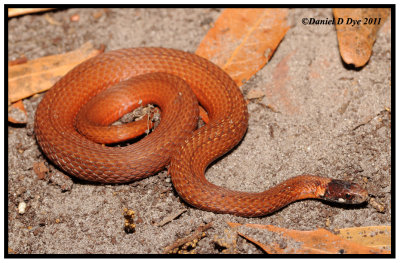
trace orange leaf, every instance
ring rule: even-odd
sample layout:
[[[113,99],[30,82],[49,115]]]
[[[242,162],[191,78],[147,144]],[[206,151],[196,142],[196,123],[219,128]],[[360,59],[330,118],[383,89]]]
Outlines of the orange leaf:
[[[272,254],[389,254],[391,251],[370,247],[353,242],[336,235],[325,229],[320,229],[309,231],[304,231],[294,230],[276,227],[272,225],[244,224],[241,229],[239,229],[238,234],[261,247],[266,252]],[[274,242],[270,239],[264,240],[259,240],[262,233],[274,233],[280,235],[280,241]],[[246,228],[251,229],[258,229],[259,231],[257,235],[245,234]],[[235,223],[227,223],[232,227],[238,227],[242,225]]]
[[[345,63],[349,64],[353,64],[357,67],[364,66],[368,61],[372,53],[372,48],[375,41],[377,32],[382,25],[383,25],[390,13],[390,8],[343,8],[340,9],[336,8],[332,10],[335,17],[337,34],[340,52]],[[339,19],[343,19],[341,24]]]
[[[210,60],[223,69],[231,76],[236,83],[240,86],[263,67],[271,57],[277,47],[289,28],[286,18],[288,14],[288,9],[235,9],[225,9],[215,23],[214,27],[209,31],[197,49],[196,54],[201,56]]]
[[[23,64],[27,62],[28,61],[26,57],[25,56],[21,56],[23,57],[20,57],[14,60],[9,61],[8,64],[9,68],[11,66],[19,65],[17,64]]]
[[[18,124],[22,124],[27,123],[27,112],[23,104],[22,100],[20,100],[10,105],[8,109],[8,121],[14,123]]]
[[[339,229],[338,235],[344,238],[365,246],[372,247],[380,249],[391,249],[391,226],[369,226],[367,227],[359,227]]]
[[[33,13],[41,12],[53,9],[55,8],[8,8],[8,17],[12,17],[26,14]]]
[[[8,77],[9,81],[9,92],[8,94],[10,102],[14,102],[40,92],[42,92],[52,87],[55,82],[78,64],[88,59],[97,55],[103,51],[94,49],[92,44],[88,42],[76,50],[63,54],[44,57],[29,61],[23,64],[20,64],[9,67],[9,73]]]

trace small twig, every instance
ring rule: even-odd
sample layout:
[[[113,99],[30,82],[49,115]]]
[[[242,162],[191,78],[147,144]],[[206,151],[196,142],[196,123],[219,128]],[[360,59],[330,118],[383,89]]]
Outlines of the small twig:
[[[203,224],[198,227],[195,231],[195,232],[183,238],[179,239],[178,239],[172,244],[168,246],[164,249],[164,253],[172,253],[180,247],[192,241],[197,240],[197,242],[200,238],[204,237],[204,231],[212,227],[212,222],[209,223],[203,226]]]
[[[176,212],[171,214],[166,217],[161,221],[157,223],[155,223],[155,226],[161,227],[170,222],[179,216],[183,213],[187,211],[187,209],[181,209]]]
[[[370,116],[368,119],[361,123],[357,125],[352,129],[353,131],[371,122],[375,117],[376,116]]]

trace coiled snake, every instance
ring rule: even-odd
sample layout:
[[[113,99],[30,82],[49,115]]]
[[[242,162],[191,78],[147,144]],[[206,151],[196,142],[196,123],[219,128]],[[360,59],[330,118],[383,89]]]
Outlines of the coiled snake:
[[[247,107],[243,96],[234,81],[221,69],[207,60],[186,52],[161,48],[135,48],[108,52],[83,62],[58,81],[47,93],[37,108],[35,120],[35,130],[37,141],[48,158],[68,173],[84,180],[107,183],[123,183],[143,178],[158,172],[169,163],[169,172],[175,189],[186,202],[198,208],[219,213],[228,213],[248,217],[266,215],[281,208],[294,201],[307,198],[321,198],[339,202],[358,203],[365,201],[368,195],[366,191],[357,184],[318,176],[304,175],[294,177],[272,188],[260,193],[249,193],[229,190],[212,184],[206,180],[204,173],[207,166],[214,160],[234,147],[242,138],[247,130],[248,120]],[[131,136],[124,125],[108,126],[126,113],[141,105],[150,104],[157,104],[161,108],[162,118],[160,125],[150,134],[136,143],[125,147],[107,147],[104,143],[124,140]],[[197,124],[198,102],[206,109],[210,120],[206,125],[194,131]],[[176,105],[184,108],[176,109]]]

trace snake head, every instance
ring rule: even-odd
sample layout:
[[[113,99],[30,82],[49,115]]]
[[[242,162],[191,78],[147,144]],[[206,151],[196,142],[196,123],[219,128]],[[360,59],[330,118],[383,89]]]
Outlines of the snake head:
[[[349,204],[360,204],[368,200],[368,192],[363,188],[359,185],[355,183],[351,183],[347,181],[332,179],[327,185],[326,190],[322,198],[326,200],[340,203]]]

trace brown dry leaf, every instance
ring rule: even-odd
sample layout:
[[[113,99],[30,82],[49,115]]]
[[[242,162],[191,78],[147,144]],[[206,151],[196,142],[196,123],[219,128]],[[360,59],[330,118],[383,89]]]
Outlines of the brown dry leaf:
[[[391,226],[370,226],[368,227],[359,227],[339,229],[338,235],[344,238],[365,246],[381,249],[390,250],[391,248]]]
[[[304,231],[294,230],[276,227],[272,225],[244,224],[244,227],[265,231],[266,230],[281,235],[283,241],[279,242],[275,242],[265,243],[269,240],[257,240],[257,238],[238,232],[238,234],[262,248],[266,252],[272,254],[390,254],[390,251],[367,246],[345,239],[340,236],[336,235],[325,229],[320,229],[309,231]],[[235,223],[227,223],[232,227],[236,227],[241,226],[241,224]]]
[[[28,61],[26,57],[24,56],[22,56],[14,60],[9,61],[8,63],[8,67],[13,66],[20,64],[23,64],[27,62]]]
[[[335,17],[337,34],[340,52],[345,63],[350,64],[354,64],[355,67],[360,67],[365,65],[368,61],[372,53],[373,45],[376,39],[376,35],[379,28],[383,25],[390,13],[390,8],[334,8],[333,13]],[[339,19],[343,19],[343,23],[341,25]]]
[[[44,162],[35,162],[33,165],[33,169],[36,174],[38,179],[41,180],[43,180],[46,176],[46,175],[49,171],[49,170],[45,164]]]
[[[41,12],[50,10],[56,8],[8,8],[8,17],[12,17],[22,15],[33,13]]]
[[[288,14],[288,9],[245,9],[236,8],[224,10],[215,23],[214,27],[209,31],[198,47],[196,54],[201,56],[210,60],[223,69],[231,76],[236,83],[240,86],[263,67],[268,61],[286,33],[289,29],[286,18]]]
[[[26,109],[25,108],[23,104],[22,100],[20,100],[12,104],[8,107],[8,121],[17,124],[23,124],[27,123],[27,118],[28,118]]]
[[[9,67],[8,81],[9,89],[9,102],[14,102],[40,92],[42,92],[52,87],[55,82],[78,64],[103,52],[103,50],[94,49],[92,43],[87,42],[78,49],[67,53],[39,58],[23,64],[20,64]]]

